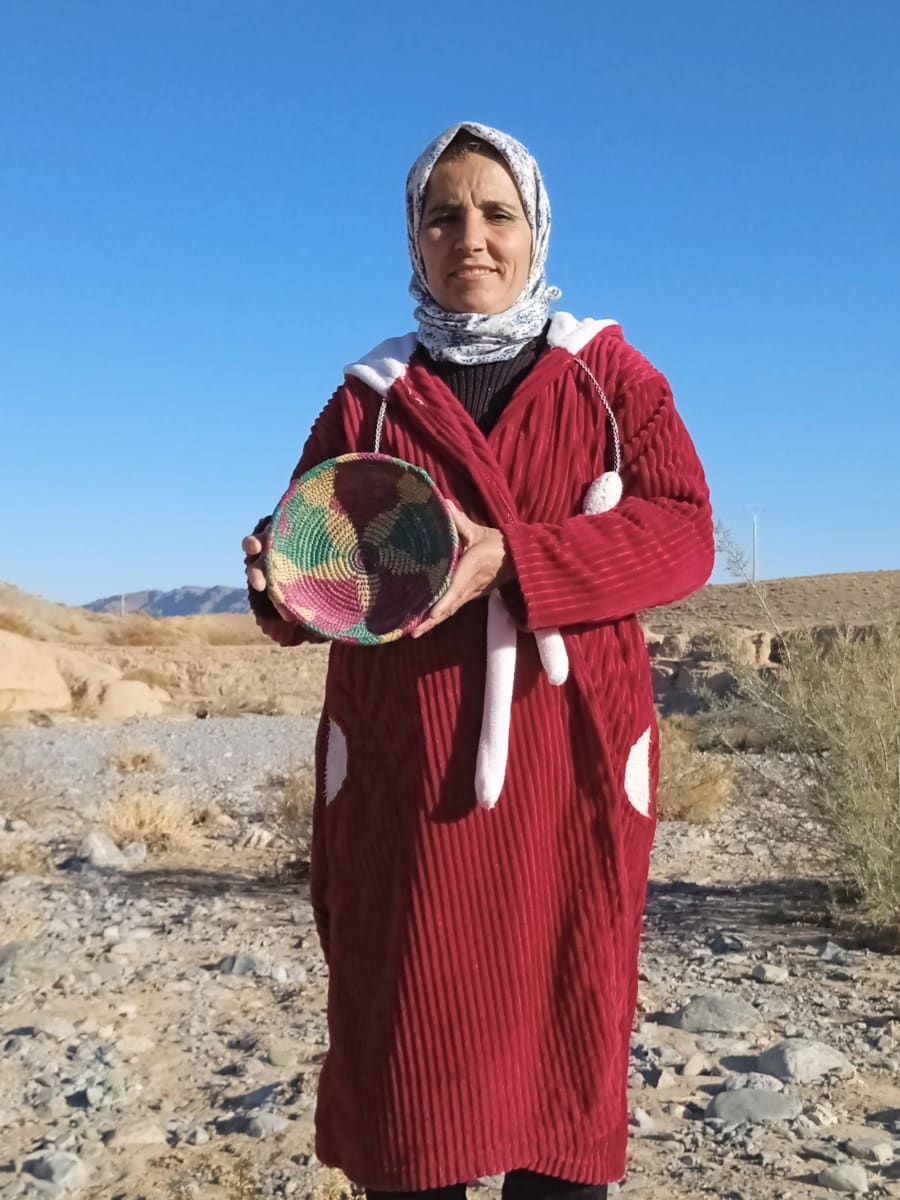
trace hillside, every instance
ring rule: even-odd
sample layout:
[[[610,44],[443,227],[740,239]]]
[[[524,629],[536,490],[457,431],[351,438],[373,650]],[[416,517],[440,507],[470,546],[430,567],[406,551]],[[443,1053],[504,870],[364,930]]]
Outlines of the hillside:
[[[5,721],[91,719],[114,720],[164,714],[314,713],[320,708],[328,646],[310,646],[285,651],[264,638],[249,615],[229,612],[155,618],[139,612],[120,615],[57,604],[0,582],[0,715]],[[900,615],[900,570],[773,580],[763,585],[767,603],[782,628],[842,623],[877,624]],[[759,599],[747,584],[710,585],[683,602],[641,614],[648,636],[669,646],[668,634],[678,634],[673,643],[686,647],[692,634],[718,626],[758,632],[769,628]],[[665,662],[654,652],[655,673],[660,686],[677,691],[704,677],[696,659],[690,671],[678,672],[683,650],[665,649]]]

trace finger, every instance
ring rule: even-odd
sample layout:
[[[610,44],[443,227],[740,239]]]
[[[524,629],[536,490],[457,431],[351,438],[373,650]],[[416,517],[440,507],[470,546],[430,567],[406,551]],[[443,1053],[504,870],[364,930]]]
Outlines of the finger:
[[[412,632],[412,637],[416,638],[425,634],[439,624],[453,616],[471,596],[467,588],[458,586],[455,581],[448,591],[430,611],[426,617]]]
[[[452,502],[452,501],[448,501],[451,516],[458,533],[468,546],[475,539],[479,527],[460,509]]]
[[[241,545],[245,554],[251,557],[255,556],[262,552],[262,544],[259,538],[254,535],[249,535],[243,538]]]
[[[246,576],[249,584],[252,589],[258,591],[265,591],[267,586],[267,582],[265,574],[259,567],[248,565],[246,569]]]

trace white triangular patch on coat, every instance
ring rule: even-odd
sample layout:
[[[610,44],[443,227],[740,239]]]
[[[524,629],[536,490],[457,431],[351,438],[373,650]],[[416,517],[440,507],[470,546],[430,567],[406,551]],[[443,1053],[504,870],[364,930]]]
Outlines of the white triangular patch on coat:
[[[388,339],[378,345],[359,361],[348,365],[344,369],[344,375],[358,378],[381,396],[385,396],[395,382],[406,374],[409,361],[418,344],[416,332],[411,332],[399,337]]]
[[[650,744],[652,727],[648,727],[632,747],[629,753],[626,765],[624,785],[627,797],[632,806],[645,817],[650,815]]]
[[[600,332],[607,327],[619,324],[614,319],[599,319],[587,318],[580,320],[567,312],[559,311],[552,315],[547,336],[548,346],[562,348],[574,355],[578,353]]]
[[[339,725],[333,720],[329,718],[325,771],[325,794],[326,804],[330,804],[335,798],[346,779],[347,765],[347,746],[345,734]]]

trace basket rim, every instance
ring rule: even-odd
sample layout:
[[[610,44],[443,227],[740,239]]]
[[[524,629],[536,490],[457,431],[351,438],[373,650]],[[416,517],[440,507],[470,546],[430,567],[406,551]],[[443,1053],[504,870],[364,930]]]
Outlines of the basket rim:
[[[406,460],[379,452],[350,452],[324,460],[292,480],[273,511],[271,520],[273,531],[289,497],[300,485],[342,465],[354,462],[395,467],[397,475],[413,474],[426,483],[444,518],[441,531],[446,534],[450,552],[447,569],[440,586],[430,598],[426,609],[384,634],[373,634],[365,640],[335,632],[307,619],[296,617],[296,621],[311,632],[328,640],[350,645],[365,646],[381,645],[397,640],[414,629],[449,588],[459,556],[459,535],[447,500],[438,489],[427,470]],[[282,589],[272,580],[267,561],[266,568],[267,586],[274,589],[280,601]]]

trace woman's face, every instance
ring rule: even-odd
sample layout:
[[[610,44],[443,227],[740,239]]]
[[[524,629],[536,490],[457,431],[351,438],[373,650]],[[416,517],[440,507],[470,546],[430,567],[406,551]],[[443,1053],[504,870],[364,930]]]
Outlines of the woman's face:
[[[426,189],[419,239],[429,291],[439,305],[449,312],[497,314],[514,305],[527,281],[531,262],[532,236],[515,182],[503,164],[473,152],[460,159],[440,159],[433,168]]]

